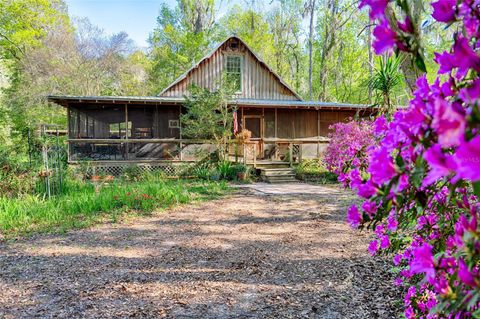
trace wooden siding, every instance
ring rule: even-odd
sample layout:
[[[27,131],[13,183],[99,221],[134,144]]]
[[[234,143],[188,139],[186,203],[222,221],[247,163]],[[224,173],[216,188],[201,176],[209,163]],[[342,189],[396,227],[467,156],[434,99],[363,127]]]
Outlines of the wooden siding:
[[[297,139],[309,138],[326,137],[331,131],[329,127],[333,124],[340,122],[346,122],[355,115],[355,111],[340,111],[301,109],[267,108],[241,107],[241,113],[244,116],[263,115],[264,138]],[[244,123],[239,123],[241,127]]]
[[[225,66],[225,57],[230,54],[235,55],[240,55],[243,57],[242,90],[236,97],[246,99],[292,100],[299,100],[299,98],[273,73],[260,61],[257,58],[242,41],[237,38],[233,37],[226,41],[211,55],[200,62],[196,67],[192,69],[182,78],[160,95],[163,97],[182,97],[188,94],[188,87],[193,84],[211,90],[215,90],[218,86],[220,78]]]

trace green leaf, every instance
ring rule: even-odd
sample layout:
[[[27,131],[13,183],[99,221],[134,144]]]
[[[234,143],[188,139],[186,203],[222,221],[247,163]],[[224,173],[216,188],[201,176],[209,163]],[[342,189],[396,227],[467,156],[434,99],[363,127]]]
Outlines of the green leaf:
[[[480,197],[480,181],[473,183],[474,194],[478,197]]]
[[[472,312],[472,317],[476,319],[480,319],[480,309],[478,310],[473,313]]]
[[[424,72],[427,72],[426,66],[424,61],[422,57],[419,55],[417,55],[415,61],[416,64],[419,69],[420,70]]]

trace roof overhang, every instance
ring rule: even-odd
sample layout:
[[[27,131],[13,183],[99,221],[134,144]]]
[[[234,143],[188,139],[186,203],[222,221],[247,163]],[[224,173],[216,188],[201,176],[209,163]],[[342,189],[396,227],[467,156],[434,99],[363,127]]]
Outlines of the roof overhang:
[[[186,100],[183,98],[174,98],[151,96],[142,97],[136,96],[77,96],[63,95],[59,96],[51,95],[47,97],[47,101],[55,103],[62,106],[66,106],[73,103],[80,104],[84,103],[87,104],[135,104],[156,105],[165,104],[172,105],[179,104],[183,104]]]
[[[67,96],[69,95],[55,96],[47,96],[48,101],[55,103],[62,106],[66,106],[69,104],[123,104],[146,105],[182,105],[186,100],[185,98],[164,97],[152,96],[141,97],[137,96]],[[278,100],[243,99],[233,99],[230,104],[247,107],[283,108],[293,108],[335,110],[362,110],[371,109],[372,105],[360,104],[355,104],[328,102],[308,101]]]

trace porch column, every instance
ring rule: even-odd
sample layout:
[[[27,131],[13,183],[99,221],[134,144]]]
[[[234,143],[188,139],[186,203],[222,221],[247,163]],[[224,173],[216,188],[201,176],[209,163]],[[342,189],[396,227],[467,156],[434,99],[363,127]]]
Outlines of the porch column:
[[[128,139],[129,141],[128,130],[128,104],[125,104],[125,137],[126,141],[125,146],[125,159],[128,160],[129,158],[129,146]]]

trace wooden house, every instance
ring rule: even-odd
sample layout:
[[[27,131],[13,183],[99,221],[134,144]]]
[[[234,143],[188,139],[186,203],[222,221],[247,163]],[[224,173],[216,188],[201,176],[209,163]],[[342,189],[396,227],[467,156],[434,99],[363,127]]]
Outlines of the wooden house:
[[[267,161],[290,159],[311,158],[319,156],[328,142],[327,135],[331,124],[348,119],[356,114],[368,112],[368,107],[364,105],[303,101],[299,95],[287,84],[238,37],[232,36],[223,42],[189,70],[177,79],[157,96],[149,97],[96,96],[50,96],[48,100],[68,108],[69,162],[73,163],[83,160],[88,160],[100,165],[106,165],[132,163],[150,163],[150,165],[161,165],[166,162],[194,161],[200,150],[209,150],[211,146],[208,141],[190,140],[182,138],[180,115],[185,110],[182,106],[192,84],[212,90],[216,89],[222,74],[226,73],[237,81],[238,90],[231,102],[237,110],[238,129],[247,128],[252,134],[251,141],[240,148],[232,147],[232,156],[236,155],[246,162]]]

